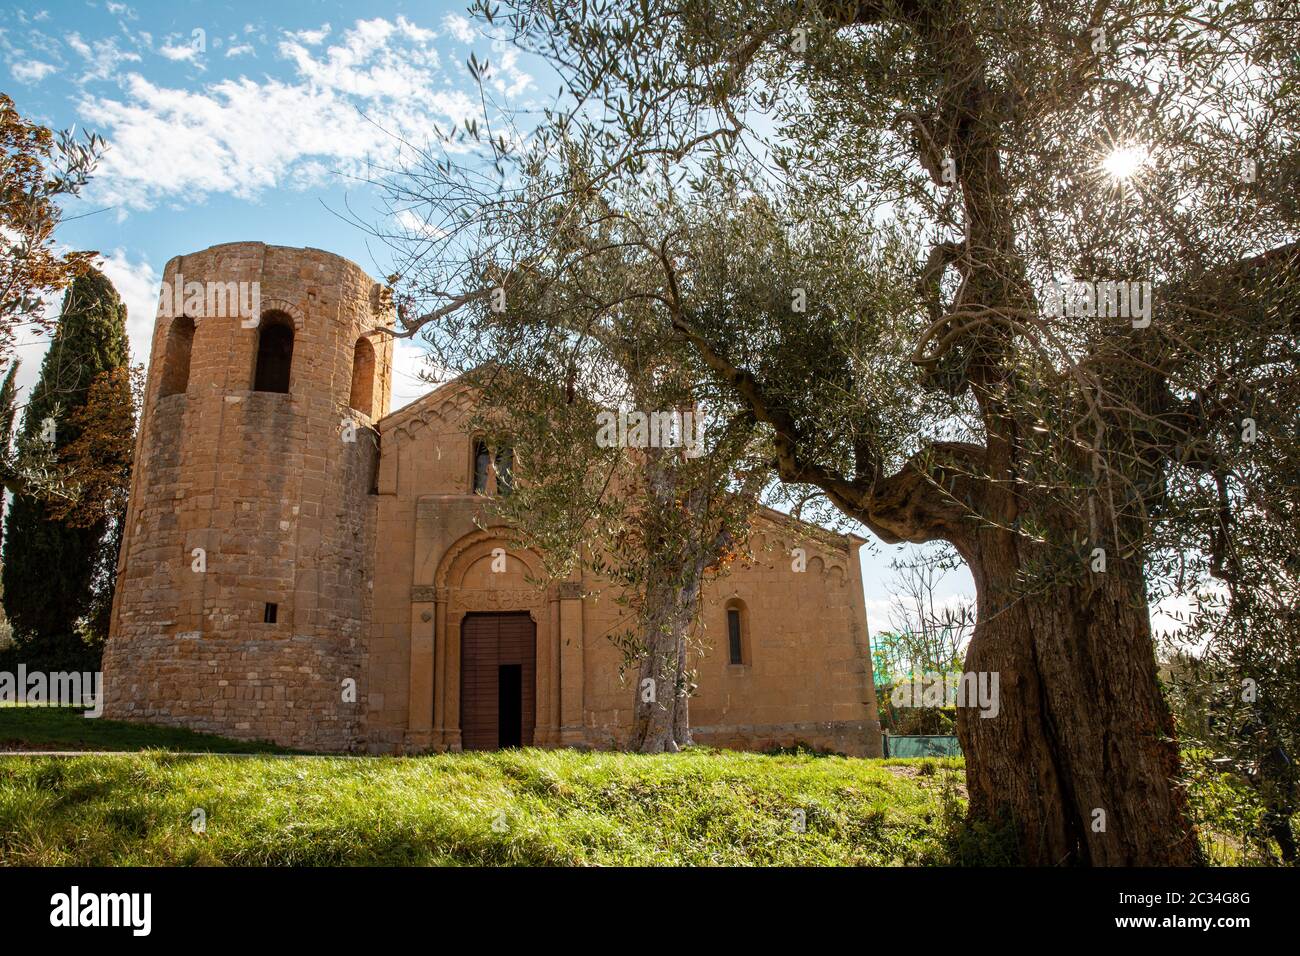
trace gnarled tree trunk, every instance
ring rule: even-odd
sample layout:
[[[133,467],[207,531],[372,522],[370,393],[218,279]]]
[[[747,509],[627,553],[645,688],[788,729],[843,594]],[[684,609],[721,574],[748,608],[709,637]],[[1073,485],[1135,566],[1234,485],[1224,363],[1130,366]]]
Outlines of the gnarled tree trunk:
[[[1005,820],[1015,825],[1024,861],[1036,865],[1190,865],[1199,862],[1199,851],[1177,775],[1179,764],[1171,717],[1158,685],[1150,626],[1140,578],[1131,565],[1112,561],[1104,573],[1085,572],[1085,580],[1024,595],[1025,547],[1008,532],[995,530],[979,535],[979,552],[970,562],[979,594],[979,618],[966,660],[966,671],[998,673],[1000,691],[996,716],[984,716],[973,706],[958,708],[958,731],[966,760],[971,815],[982,820]]]

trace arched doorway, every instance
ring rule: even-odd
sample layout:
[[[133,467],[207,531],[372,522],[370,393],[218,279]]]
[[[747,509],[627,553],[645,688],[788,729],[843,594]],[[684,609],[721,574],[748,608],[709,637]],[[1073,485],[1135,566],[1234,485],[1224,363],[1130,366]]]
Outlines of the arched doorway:
[[[464,750],[487,750],[532,745],[536,720],[536,625],[528,612],[507,613],[469,613],[461,623],[461,745]]]
[[[522,744],[545,747],[586,742],[583,720],[583,626],[579,584],[572,582],[538,585],[545,572],[540,556],[526,549],[512,550],[508,536],[492,528],[471,530],[443,550],[430,576],[419,576],[413,581],[408,740],[411,748],[459,751],[471,747],[462,740],[464,629],[475,615],[528,615],[534,640],[529,680],[525,677],[523,661],[519,661],[522,696],[531,694],[521,708],[529,726],[520,728]],[[417,509],[416,538],[434,552],[438,525],[430,519],[442,514],[434,509]],[[496,749],[500,737],[480,737],[472,746]]]

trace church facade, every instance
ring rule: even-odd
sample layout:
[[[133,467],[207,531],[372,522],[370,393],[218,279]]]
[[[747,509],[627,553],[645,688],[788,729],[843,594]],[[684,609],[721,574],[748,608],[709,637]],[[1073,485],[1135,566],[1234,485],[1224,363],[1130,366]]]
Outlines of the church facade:
[[[539,556],[514,547],[485,511],[497,477],[482,470],[468,425],[475,393],[455,380],[390,414],[393,341],[372,331],[393,322],[385,290],[352,262],[319,250],[232,242],[169,261],[154,335],[104,671],[105,717],[169,724],[315,751],[405,753],[525,746],[612,748],[623,744],[632,722],[633,679],[620,677],[621,652],[608,637],[624,625],[607,586],[584,575],[544,584]],[[863,539],[829,534],[769,511],[757,520],[750,559],[707,585],[702,609],[703,639],[691,654],[698,687],[689,707],[696,743],[759,750],[800,744],[852,755],[881,754],[858,550]]]

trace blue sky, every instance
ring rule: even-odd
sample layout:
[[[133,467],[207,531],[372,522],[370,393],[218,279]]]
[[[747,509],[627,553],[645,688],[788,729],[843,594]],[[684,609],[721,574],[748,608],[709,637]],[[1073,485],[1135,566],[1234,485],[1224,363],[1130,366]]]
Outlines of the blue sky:
[[[230,2],[222,4],[73,0],[0,9],[0,85],[24,115],[57,129],[75,126],[103,134],[111,146],[83,198],[69,205],[59,241],[104,255],[103,267],[127,303],[134,358],[145,362],[162,269],[169,258],[222,242],[251,241],[324,248],[353,260],[378,277],[388,273],[387,249],[339,213],[377,223],[384,214],[380,195],[364,181],[372,164],[394,159],[400,136],[420,142],[435,123],[445,127],[477,112],[466,62],[471,50],[494,66],[491,81],[498,94],[522,104],[552,96],[557,84],[544,68],[482,32],[464,16],[465,2]],[[877,555],[864,548],[863,569],[871,630],[886,627],[890,557],[914,550],[880,547]],[[396,358],[395,408],[428,389],[415,376],[421,362],[418,347],[406,343]],[[24,387],[34,380],[46,342],[29,336],[18,347]],[[949,574],[940,597],[973,593],[968,573]]]
[[[216,8],[204,4],[92,2],[36,4],[0,12],[0,46],[6,90],[24,114],[56,128],[75,126],[98,131],[111,145],[82,201],[70,204],[59,239],[70,246],[100,250],[108,273],[128,303],[137,360],[144,360],[162,266],[173,256],[221,242],[255,239],[271,243],[328,248],[357,262],[377,276],[387,273],[386,249],[339,215],[349,209],[371,222],[383,214],[377,192],[364,183],[371,164],[393,159],[399,136],[422,138],[435,122],[445,127],[475,112],[465,62],[471,48],[498,66],[500,90],[521,98],[539,91],[535,79],[514,64],[513,51],[473,32],[458,3],[370,3],[364,9],[340,3],[274,4],[235,3]],[[413,374],[420,361],[412,346],[400,360],[395,404],[404,404],[424,389]],[[26,383],[33,380],[42,343],[33,341],[21,348]]]

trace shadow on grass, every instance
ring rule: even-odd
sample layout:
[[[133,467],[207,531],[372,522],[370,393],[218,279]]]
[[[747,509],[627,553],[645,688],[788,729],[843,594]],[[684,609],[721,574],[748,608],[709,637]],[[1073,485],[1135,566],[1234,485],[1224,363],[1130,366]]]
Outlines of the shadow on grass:
[[[137,751],[148,749],[210,753],[292,754],[298,752],[263,741],[242,741],[182,728],[85,717],[83,708],[72,707],[13,704],[0,706],[0,750],[72,750]]]

